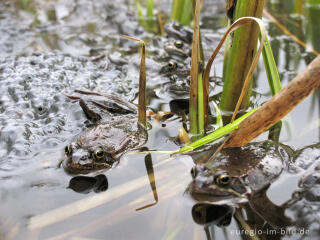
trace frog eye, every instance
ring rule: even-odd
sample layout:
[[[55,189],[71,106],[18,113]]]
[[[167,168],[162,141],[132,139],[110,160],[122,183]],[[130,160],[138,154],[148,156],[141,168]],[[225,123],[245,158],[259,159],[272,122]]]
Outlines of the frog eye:
[[[190,171],[192,178],[195,178],[197,174],[197,170],[195,165],[193,168],[192,166],[191,173]]]
[[[231,179],[230,175],[228,173],[224,173],[220,175],[216,178],[216,183],[223,186],[224,185],[226,185],[230,183]]]
[[[103,158],[105,156],[104,152],[100,150],[101,151],[96,151],[94,154],[95,158],[99,160]]]
[[[181,26],[181,24],[177,22],[176,21],[173,25],[173,28],[177,30],[180,30]]]
[[[66,155],[69,156],[71,155],[72,151],[71,147],[69,145],[65,147],[65,151],[64,149]]]
[[[170,61],[168,64],[169,69],[171,70],[176,68],[177,64],[176,62]]]
[[[178,40],[177,42],[176,40],[174,44],[175,46],[176,47],[180,49],[183,47],[183,43],[182,42]]]

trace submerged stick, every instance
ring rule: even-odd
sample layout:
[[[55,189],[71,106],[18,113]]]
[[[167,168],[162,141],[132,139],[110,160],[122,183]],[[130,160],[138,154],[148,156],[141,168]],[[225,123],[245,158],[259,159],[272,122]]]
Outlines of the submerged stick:
[[[297,76],[286,86],[279,92],[264,104],[260,108],[247,118],[239,125],[238,129],[233,132],[224,147],[239,147],[244,145],[272,126],[286,115],[297,105],[313,91],[320,86],[320,55],[310,63],[306,69]]]

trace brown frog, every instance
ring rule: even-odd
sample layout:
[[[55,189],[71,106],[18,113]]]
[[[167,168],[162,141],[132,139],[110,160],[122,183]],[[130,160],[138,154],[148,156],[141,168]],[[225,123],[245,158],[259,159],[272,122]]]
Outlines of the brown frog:
[[[168,35],[168,36],[182,41],[188,44],[190,44],[192,43],[193,35],[193,30],[190,28],[181,24],[175,20],[169,23],[164,26],[165,31]],[[183,47],[181,46],[181,47],[177,46],[179,48]],[[182,44],[178,44],[180,45]]]
[[[164,76],[171,76],[175,74],[176,75],[180,77],[188,77],[186,76],[190,75],[190,66],[187,64],[182,64],[173,60],[170,60],[167,64],[163,65],[160,70],[159,73]]]
[[[176,21],[172,21],[164,26],[165,29],[167,34],[167,38],[164,45],[164,49],[168,54],[171,57],[185,61],[186,57],[191,57],[191,46],[193,35],[193,31],[190,27],[186,26],[183,25]]]
[[[165,51],[170,55],[168,56],[176,56],[184,58],[191,57],[191,46],[187,44],[180,40],[169,40],[164,46]]]
[[[265,188],[275,181],[282,172],[284,167],[284,158],[290,158],[286,149],[279,145],[275,145],[270,141],[259,143],[252,143],[240,148],[235,148],[225,149],[220,152],[214,160],[206,163],[197,165],[190,171],[193,178],[193,182],[189,185],[188,190],[193,198],[198,201],[205,202],[217,202],[222,200],[226,203],[237,203],[247,201],[248,194],[258,191]]]
[[[120,157],[126,152],[137,148],[145,143],[147,139],[147,130],[137,122],[137,110],[136,106],[117,96],[113,95],[103,95],[98,93],[76,90],[77,95],[72,96],[66,95],[71,99],[78,100],[80,105],[88,119],[92,121],[93,125],[80,134],[74,141],[65,147],[65,155],[62,165],[67,172],[75,174],[82,173],[88,173],[97,170],[111,168],[115,163],[119,162]]]

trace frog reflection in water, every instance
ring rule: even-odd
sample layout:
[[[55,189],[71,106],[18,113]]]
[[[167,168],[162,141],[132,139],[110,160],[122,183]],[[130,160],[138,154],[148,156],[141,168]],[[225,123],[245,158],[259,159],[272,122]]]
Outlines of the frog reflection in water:
[[[191,171],[193,181],[189,186],[188,190],[193,198],[198,201],[208,201],[217,202],[224,199],[228,204],[228,199],[232,199],[230,203],[237,203],[247,201],[248,194],[258,191],[270,185],[281,173],[283,169],[284,158],[290,158],[285,149],[268,141],[261,143],[252,143],[240,148],[232,148],[222,150],[213,161],[203,164],[196,165]]]
[[[65,155],[63,163],[63,167],[67,172],[75,174],[82,173],[88,173],[92,171],[111,168],[113,164],[118,162],[120,157],[129,150],[136,149],[147,141],[147,134],[146,129],[137,122],[137,109],[134,105],[117,96],[111,95],[103,95],[98,93],[76,90],[77,95],[72,96],[66,95],[71,99],[78,100],[80,105],[88,119],[92,121],[93,125],[80,134],[73,142],[65,147]]]

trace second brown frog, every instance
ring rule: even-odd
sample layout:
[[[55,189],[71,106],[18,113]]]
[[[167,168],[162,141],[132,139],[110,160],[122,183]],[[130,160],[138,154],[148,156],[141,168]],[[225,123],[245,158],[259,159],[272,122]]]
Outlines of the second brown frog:
[[[224,149],[219,153],[215,159],[211,160],[204,164],[199,164],[194,167],[191,172],[193,179],[187,190],[191,194],[192,198],[201,204],[218,205],[224,205],[244,208],[249,211],[258,216],[262,221],[267,223],[274,228],[284,228],[292,225],[292,219],[285,215],[285,206],[278,206],[267,196],[267,192],[270,187],[283,173],[287,174],[289,169],[294,170],[291,166],[293,153],[292,149],[287,146],[268,141],[257,143],[251,143],[239,148],[234,148]]]
[[[285,163],[290,161],[290,156],[286,149],[269,141],[259,143],[252,143],[240,148],[235,148],[225,149],[220,152],[215,159],[204,164],[199,164],[194,167],[191,172],[193,180],[188,189],[192,197],[198,201],[211,201],[216,202],[224,199],[227,204],[230,198],[230,203],[246,201],[249,193],[258,191],[268,186],[279,177],[283,170]]]

